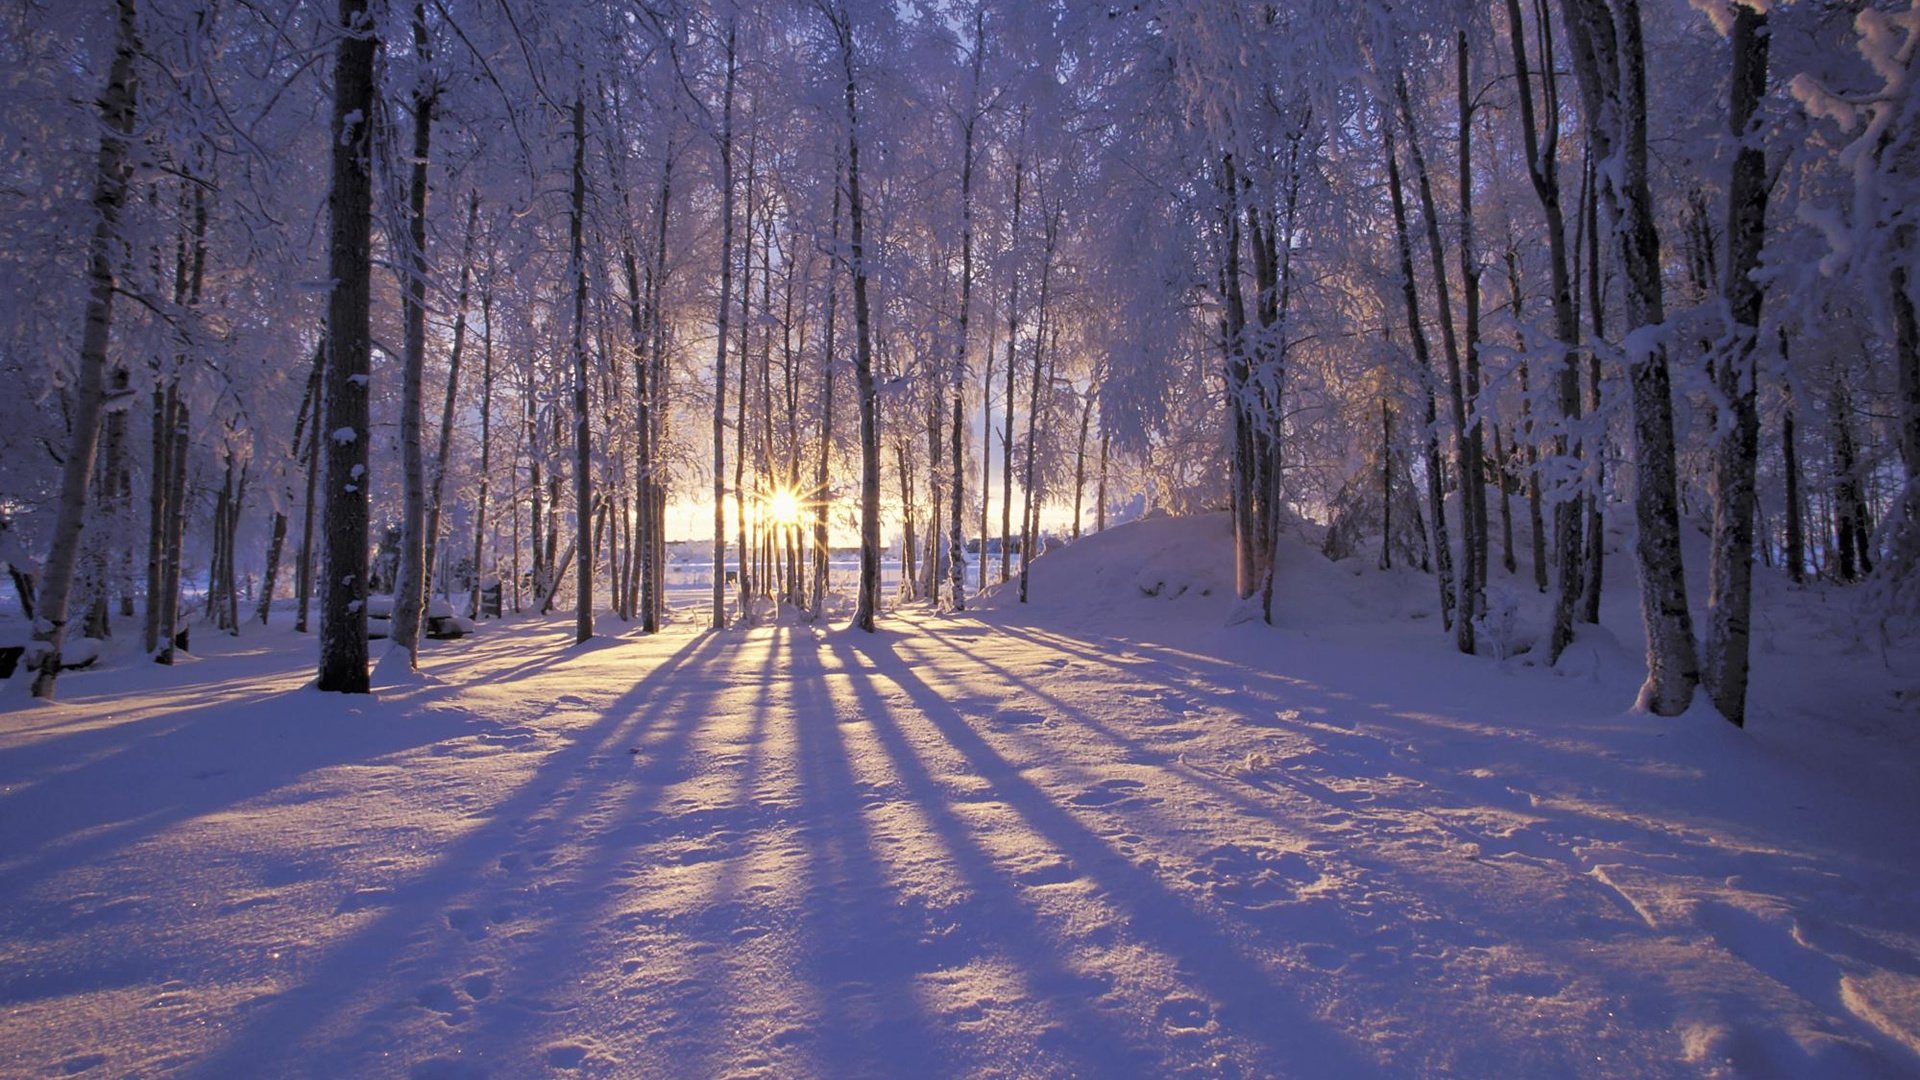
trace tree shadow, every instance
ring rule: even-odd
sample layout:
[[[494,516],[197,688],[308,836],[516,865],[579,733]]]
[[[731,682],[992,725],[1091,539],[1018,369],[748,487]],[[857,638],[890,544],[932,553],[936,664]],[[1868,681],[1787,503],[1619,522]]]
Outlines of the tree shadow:
[[[367,924],[328,946],[324,956],[307,964],[296,983],[248,1012],[227,1044],[191,1069],[189,1076],[221,1077],[254,1073],[262,1062],[283,1062],[295,1051],[321,1072],[345,1075],[379,1060],[394,1065],[381,1051],[413,1052],[384,1044],[392,1039],[382,1009],[397,1002],[368,1002],[400,977],[444,968],[462,935],[469,941],[487,932],[488,913],[470,911],[459,903],[468,895],[501,893],[499,876],[520,869],[530,854],[553,851],[579,827],[579,816],[611,790],[659,792],[690,767],[684,751],[701,714],[705,686],[698,673],[722,654],[724,642],[709,634],[694,640],[647,672],[587,726],[568,733],[565,744],[547,754],[527,781],[489,808],[484,821],[438,852],[430,867],[380,898],[383,910]],[[420,992],[420,1005],[442,1008],[435,996],[449,988],[431,985]],[[644,743],[645,755],[629,752]],[[435,943],[423,954],[420,942]]]
[[[1225,1033],[1252,1054],[1243,1063],[1289,1064],[1325,1075],[1362,1075],[1380,1071],[1381,1062],[1318,1016],[1300,991],[1247,953],[1228,925],[1170,890],[1156,874],[1135,864],[1003,757],[943,695],[918,675],[916,662],[886,637],[867,639],[845,635],[832,645],[855,678],[863,708],[908,784],[908,797],[938,816],[940,838],[990,901],[983,906],[988,925],[981,930],[1029,967],[1034,985],[1054,989],[1054,1003],[1078,1001],[1080,995],[1060,991],[1077,983],[1086,993],[1086,978],[1066,971],[1057,939],[1033,927],[1033,914],[1018,890],[1085,878],[1102,902],[1117,913],[1115,940],[1160,954],[1202,998],[1172,997],[1152,1017],[1161,1030],[1143,1030],[1137,1015],[1125,1021],[1074,1007],[1059,1047],[1067,1073],[1133,1073],[1167,1066],[1167,1045]],[[938,784],[925,767],[926,744],[916,749],[902,722],[913,713],[925,719],[931,736],[959,755],[969,773],[990,785],[992,795],[1066,864],[1040,862],[1024,873],[993,861],[953,808],[954,793]],[[911,712],[890,709],[876,687],[881,678],[903,691]],[[1108,984],[1091,996],[1118,989]]]

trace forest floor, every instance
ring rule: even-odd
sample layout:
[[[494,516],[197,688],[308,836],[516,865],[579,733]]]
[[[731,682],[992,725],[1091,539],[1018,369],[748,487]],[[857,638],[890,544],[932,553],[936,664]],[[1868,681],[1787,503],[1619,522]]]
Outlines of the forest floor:
[[[420,678],[355,699],[311,690],[312,641],[282,629],[201,642],[205,657],[171,669],[128,658],[63,680],[57,706],[0,690],[0,1075],[252,1077],[1563,1076],[1915,1076],[1920,1056],[1920,649],[1858,627],[1845,595],[1766,582],[1751,726],[1738,731],[1702,709],[1671,720],[1625,712],[1639,681],[1629,594],[1610,595],[1605,630],[1590,627],[1556,671],[1528,652],[1502,660],[1458,656],[1430,617],[1432,579],[1289,550],[1280,626],[1230,625],[1224,525],[1218,516],[1126,525],[1036,561],[1031,605],[992,595],[977,615],[902,611],[873,636],[794,623],[709,634],[694,614],[652,639],[624,634],[573,647],[568,620],[510,619],[464,642],[426,644]]]

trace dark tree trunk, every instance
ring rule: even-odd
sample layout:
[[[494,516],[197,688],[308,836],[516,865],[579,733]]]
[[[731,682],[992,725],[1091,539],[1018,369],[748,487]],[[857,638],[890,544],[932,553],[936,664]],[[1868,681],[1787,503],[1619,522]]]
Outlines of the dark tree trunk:
[[[855,378],[859,409],[862,458],[860,579],[853,626],[872,633],[881,604],[880,544],[881,489],[878,402],[873,369],[872,324],[866,253],[864,211],[860,180],[860,148],[857,101],[858,96],[852,23],[843,9],[834,18],[845,84],[848,202],[856,343]]]
[[[711,628],[719,631],[727,626],[725,566],[727,541],[725,515],[726,482],[725,471],[725,413],[728,324],[731,304],[734,197],[732,146],[733,102],[738,75],[736,26],[729,22],[726,46],[727,66],[722,105],[722,127],[719,140],[721,211],[720,285],[716,321],[715,397],[712,424],[712,494],[713,510]]]
[[[388,649],[405,650],[408,668],[417,667],[419,641],[427,589],[426,486],[423,427],[426,299],[430,269],[426,253],[426,219],[429,189],[428,176],[432,118],[436,96],[423,77],[411,96],[414,135],[409,162],[408,234],[404,256],[402,301],[404,329],[400,431],[403,493],[399,559],[393,585],[394,595]],[[424,67],[431,61],[423,1],[413,4],[412,35],[416,61]]]
[[[459,275],[453,336],[449,356],[447,390],[442,407],[435,459],[426,499],[424,542],[429,592],[439,546],[444,484],[450,455],[460,375],[467,337],[473,253],[478,221],[479,197],[477,191],[470,193]],[[478,565],[476,561],[473,571],[477,577]]]
[[[366,613],[368,537],[368,383],[370,352],[371,121],[374,102],[374,61],[378,46],[365,0],[339,0],[340,39],[336,47],[330,196],[330,276],[333,282],[328,317],[330,354],[326,383],[326,553],[322,589],[318,690],[364,694],[368,690]]]
[[[1420,315],[1413,251],[1409,233],[1403,186],[1391,124],[1383,123],[1382,130],[1399,263],[1402,296],[1425,402],[1426,458],[1432,547],[1440,600],[1443,628],[1451,628],[1455,612],[1453,568],[1444,501],[1444,469],[1439,446],[1431,350]]]
[[[574,491],[577,556],[575,630],[577,644],[593,638],[593,575],[595,552],[591,544],[592,499],[588,356],[585,331],[588,278],[583,245],[583,232],[586,192],[584,99],[578,94],[572,109],[573,169],[569,234],[570,263],[574,287],[572,341],[575,473]]]
[[[1736,4],[1732,33],[1732,70],[1729,126],[1740,147],[1732,167],[1726,235],[1728,256],[1722,292],[1733,326],[1733,343],[1728,354],[1720,357],[1716,372],[1725,407],[1726,426],[1716,434],[1713,471],[1716,491],[1709,570],[1708,622],[1703,653],[1703,679],[1720,714],[1737,726],[1744,724],[1749,668],[1758,432],[1756,350],[1764,292],[1754,277],[1764,247],[1768,190],[1764,150],[1752,141],[1754,116],[1766,87],[1769,46],[1766,14],[1750,7]]]
[[[1781,432],[1785,494],[1785,552],[1788,571],[1792,581],[1797,584],[1804,583],[1806,574],[1806,549],[1803,520],[1804,514],[1793,400],[1790,387],[1786,393]]]

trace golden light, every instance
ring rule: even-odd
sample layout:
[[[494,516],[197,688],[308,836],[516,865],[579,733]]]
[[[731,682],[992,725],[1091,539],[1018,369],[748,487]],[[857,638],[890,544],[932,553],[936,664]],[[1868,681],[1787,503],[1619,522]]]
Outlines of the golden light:
[[[800,498],[792,489],[782,487],[774,490],[763,498],[763,512],[767,523],[779,527],[797,526],[802,522],[804,507]]]

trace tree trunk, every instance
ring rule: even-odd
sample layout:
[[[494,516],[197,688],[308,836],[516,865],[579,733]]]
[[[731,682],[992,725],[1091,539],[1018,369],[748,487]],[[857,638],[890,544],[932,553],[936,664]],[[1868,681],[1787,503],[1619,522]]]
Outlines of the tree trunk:
[[[868,277],[865,261],[864,209],[860,184],[859,134],[854,44],[852,24],[843,9],[834,16],[834,29],[838,37],[844,78],[847,123],[848,201],[856,342],[855,375],[860,414],[860,436],[862,456],[860,580],[853,625],[862,631],[873,632],[881,603],[880,540],[881,489],[878,402],[873,370],[872,325]]]
[[[1648,652],[1648,676],[1637,705],[1657,715],[1678,715],[1690,706],[1699,678],[1698,655],[1684,583],[1672,401],[1666,346],[1658,336],[1666,321],[1660,250],[1648,177],[1644,48],[1637,0],[1617,0],[1617,10],[1606,0],[1562,0],[1573,63],[1583,94],[1586,117],[1596,159],[1611,165],[1597,171],[1598,189],[1621,245],[1621,261],[1627,278],[1626,307],[1630,342],[1628,359],[1638,472],[1634,484],[1638,536],[1635,550]]]
[[[1587,242],[1587,281],[1589,320],[1594,346],[1588,357],[1589,407],[1597,416],[1601,409],[1603,376],[1599,345],[1605,341],[1605,282],[1601,272],[1601,240],[1598,224],[1598,200],[1591,152],[1586,155],[1585,174],[1581,193]],[[1588,504],[1587,538],[1584,552],[1587,557],[1587,579],[1583,596],[1583,622],[1599,624],[1605,564],[1605,520],[1608,438],[1607,425],[1603,421],[1598,427],[1592,454],[1594,481]]]
[[[1032,379],[1029,389],[1029,408],[1023,472],[1023,528],[1020,540],[1019,602],[1028,602],[1030,564],[1037,544],[1039,506],[1035,489],[1035,465],[1043,387],[1046,381],[1043,366],[1046,340],[1049,329],[1050,278],[1060,230],[1060,211],[1056,210],[1047,216],[1044,227],[1045,243],[1042,257],[1036,330],[1034,341]]]
[[[439,550],[443,490],[450,454],[460,375],[468,329],[468,314],[473,254],[479,204],[478,191],[469,194],[468,211],[460,265],[453,335],[449,357],[447,387],[441,413],[436,454],[426,501],[424,538],[425,564],[428,569],[427,584],[431,584],[436,554]],[[477,577],[477,562],[473,570]]]
[[[1438,435],[1431,350],[1420,315],[1413,251],[1409,233],[1403,187],[1391,123],[1382,123],[1402,292],[1416,362],[1419,368],[1425,402],[1426,461],[1434,563],[1439,590],[1443,628],[1450,629],[1455,612],[1455,600],[1452,558],[1445,513],[1443,470]]]
[[[1381,549],[1378,565],[1380,570],[1389,570],[1392,566],[1392,463],[1392,410],[1390,402],[1383,397],[1381,409],[1382,422],[1380,452],[1382,508]]]
[[[720,285],[716,323],[715,396],[712,424],[712,490],[713,514],[711,611],[710,626],[714,631],[727,628],[725,565],[727,541],[725,515],[726,482],[725,471],[725,413],[728,324],[731,302],[734,200],[732,150],[733,100],[737,80],[736,25],[729,21],[726,46],[727,66],[722,105],[722,126],[719,144],[721,201]]]
[[[947,544],[951,610],[965,611],[965,573],[967,564],[964,539],[965,415],[964,393],[968,371],[969,321],[974,271],[973,256],[974,225],[973,178],[975,159],[975,134],[979,113],[985,46],[985,6],[975,7],[968,114],[962,125],[962,275],[951,390],[953,396],[950,429],[951,482]],[[991,427],[983,427],[983,436]]]
[[[481,597],[485,563],[482,556],[488,522],[491,472],[491,423],[493,376],[493,304],[491,262],[489,258],[489,272],[482,284],[481,294],[482,328],[482,368],[480,414],[480,456],[475,525],[473,533],[471,594],[468,607],[468,617],[477,621],[481,615]]]
[[[830,585],[830,528],[828,519],[830,466],[833,438],[838,275],[830,267],[826,300],[826,320],[822,350],[824,372],[821,402],[821,427],[819,453],[816,463],[814,489],[814,547],[813,584],[810,613],[815,622],[823,616],[825,601]],[[831,213],[832,247],[835,259],[839,257],[841,202],[841,176],[837,167]]]
[[[1013,441],[1017,335],[1019,324],[1019,293],[1022,280],[1017,260],[1010,267],[1007,331],[1007,349],[1005,363],[1004,429],[1001,440],[1002,460],[1002,499],[1000,569],[999,579],[1003,584],[1010,576],[1010,559],[1011,487],[1013,471]],[[1024,172],[1024,161],[1016,157],[1015,164],[1012,216],[1009,228],[1009,247],[1017,251],[1022,203]]]
[[[429,187],[428,174],[432,118],[436,97],[423,76],[411,96],[414,135],[409,164],[408,238],[404,256],[402,302],[404,322],[401,392],[400,440],[403,492],[399,558],[393,586],[394,594],[388,649],[405,651],[407,668],[416,668],[427,585],[426,490],[423,433],[426,298],[430,268],[426,253],[426,217]],[[425,67],[430,61],[424,3],[418,0],[413,4],[412,35],[416,62]]]
[[[1711,537],[1708,614],[1702,676],[1717,709],[1736,726],[1744,725],[1749,669],[1758,429],[1756,349],[1764,291],[1753,278],[1764,247],[1768,190],[1764,149],[1753,141],[1754,116],[1766,87],[1769,44],[1766,14],[1751,7],[1736,5],[1732,32],[1732,70],[1729,126],[1740,147],[1733,163],[1728,195],[1727,266],[1721,291],[1732,322],[1732,346],[1716,370],[1727,426],[1716,434],[1713,471],[1716,494]]]
[[[282,502],[274,511],[261,593],[257,611],[257,620],[263,626],[267,625],[271,602],[277,586],[278,572],[288,527],[286,506],[293,498],[292,487],[282,484]],[[324,372],[325,346],[324,336],[317,345],[311,371],[297,416],[295,429],[289,450],[289,460],[296,463],[302,460],[302,444],[310,441],[307,430],[310,421],[317,429],[319,405],[317,399]]]
[[[1830,400],[1833,428],[1832,445],[1834,489],[1833,499],[1837,550],[1838,577],[1843,583],[1856,581],[1871,572],[1872,561],[1867,549],[1866,508],[1859,471],[1857,443],[1853,431],[1851,394],[1844,381],[1836,378]]]
[[[162,636],[161,648],[155,659],[160,663],[172,665],[176,649],[186,651],[183,642],[184,634],[179,628],[182,567],[186,523],[187,463],[190,437],[189,412],[176,387],[171,395],[173,424],[169,434],[172,444],[169,457],[173,474],[168,479],[168,514],[163,542],[166,555],[162,568],[161,605],[159,624]],[[197,301],[197,285],[186,294]],[[205,246],[196,242],[196,247],[203,251]]]
[[[149,495],[149,529],[143,651],[152,656],[158,647],[160,631],[160,596],[164,578],[165,540],[168,517],[167,493],[171,474],[172,422],[171,384],[162,385],[157,381],[152,391],[150,488]],[[24,614],[33,618],[33,604],[24,603]],[[28,593],[22,592],[23,601],[28,600]]]
[[[38,657],[31,692],[34,697],[52,699],[61,665],[75,561],[79,549],[98,441],[116,281],[113,262],[128,179],[128,143],[133,129],[135,109],[134,57],[138,48],[133,0],[118,0],[114,56],[100,103],[102,129],[95,167],[93,205],[98,215],[88,247],[87,272],[89,287],[73,395],[72,441],[63,464],[61,498],[40,587],[35,620],[34,644]]]
[[[583,229],[586,194],[584,98],[578,92],[572,110],[573,170],[569,233],[570,264],[574,280],[572,341],[575,472],[574,493],[577,544],[580,548],[576,562],[576,644],[593,638],[593,572],[596,553],[591,545],[592,497],[588,355],[586,341],[587,266],[583,248]]]
[[[1101,434],[1096,489],[1096,512],[1095,532],[1103,532],[1106,525],[1109,453],[1111,431],[1105,425],[1104,420]]]
[[[1475,608],[1477,614],[1485,614],[1484,588],[1488,577],[1490,537],[1487,506],[1484,425],[1480,419],[1481,351],[1481,270],[1477,255],[1473,202],[1472,143],[1473,95],[1470,83],[1470,50],[1465,29],[1456,32],[1457,164],[1460,222],[1459,258],[1463,299],[1463,352],[1468,427],[1462,432],[1471,473],[1465,486],[1465,509],[1471,517],[1471,527],[1464,529],[1476,597]]]
[[[1087,442],[1093,405],[1093,397],[1090,388],[1082,413],[1078,436],[1075,462],[1073,514],[1071,529],[1071,539],[1077,541],[1081,535],[1081,524],[1086,475]]]
[[[748,626],[754,624],[753,557],[755,549],[750,540],[745,478],[748,400],[749,396],[753,233],[757,141],[749,133],[742,213],[738,397],[736,403],[733,494],[736,528],[738,621]]]
[[[1794,584],[1803,584],[1806,576],[1806,548],[1803,523],[1804,515],[1793,400],[1789,386],[1783,413],[1781,438],[1785,493],[1785,539],[1787,568]]]
[[[336,47],[330,203],[330,275],[332,282],[328,316],[330,355],[326,381],[327,485],[326,552],[322,589],[320,658],[316,687],[324,692],[364,693],[368,690],[366,613],[368,534],[368,383],[370,354],[371,121],[374,103],[374,61],[378,46],[365,0],[339,0],[340,39]]]
[[[310,602],[313,590],[315,500],[320,462],[321,415],[324,409],[323,392],[328,351],[327,336],[324,327],[316,351],[316,370],[319,376],[315,384],[314,416],[299,462],[304,472],[305,486],[302,508],[302,534],[295,576],[296,606],[295,631],[305,634],[309,629]]]
[[[1479,474],[1468,432],[1467,410],[1460,347],[1453,318],[1443,239],[1429,175],[1403,73],[1396,74],[1396,92],[1408,138],[1408,150],[1423,214],[1436,294],[1436,316],[1441,329],[1451,416],[1457,439],[1456,454],[1463,540],[1458,593],[1458,617],[1453,624],[1457,648],[1464,653],[1474,653],[1476,622],[1484,607],[1483,590],[1475,575],[1477,563],[1473,490],[1479,485]]]
[[[1560,116],[1560,102],[1550,54],[1541,58],[1545,109],[1536,109],[1518,0],[1507,0],[1510,46],[1520,77],[1517,81],[1521,105],[1523,140],[1531,182],[1542,208],[1548,238],[1551,298],[1556,338],[1562,351],[1555,364],[1560,410],[1565,423],[1554,437],[1554,455],[1562,461],[1579,456],[1581,447],[1565,433],[1581,415],[1578,356],[1579,335],[1557,165]],[[1549,663],[1555,663],[1572,639],[1572,624],[1586,581],[1582,565],[1583,534],[1578,490],[1559,493],[1554,502],[1555,559],[1559,583],[1549,646]],[[1552,35],[1545,5],[1535,6],[1543,48],[1550,51]],[[1536,563],[1536,580],[1545,570]],[[1536,537],[1541,524],[1536,518]]]

